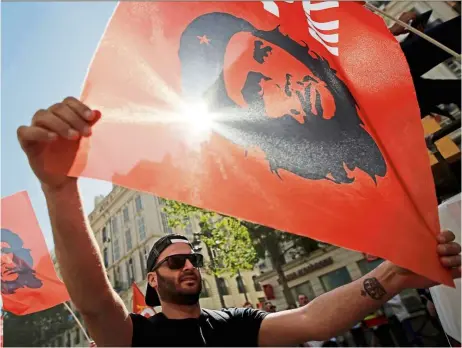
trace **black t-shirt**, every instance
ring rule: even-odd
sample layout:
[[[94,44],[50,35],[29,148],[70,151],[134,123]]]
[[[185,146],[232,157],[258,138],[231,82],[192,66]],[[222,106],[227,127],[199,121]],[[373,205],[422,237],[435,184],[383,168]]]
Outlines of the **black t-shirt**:
[[[247,308],[230,308],[219,310],[212,310],[202,309],[199,319],[168,319],[163,313],[159,313],[149,318],[136,314],[130,314],[133,324],[133,329],[132,346],[137,347],[161,346],[190,347],[215,347],[234,346],[247,347],[258,346],[258,336],[261,324],[263,320],[268,313],[253,309]]]

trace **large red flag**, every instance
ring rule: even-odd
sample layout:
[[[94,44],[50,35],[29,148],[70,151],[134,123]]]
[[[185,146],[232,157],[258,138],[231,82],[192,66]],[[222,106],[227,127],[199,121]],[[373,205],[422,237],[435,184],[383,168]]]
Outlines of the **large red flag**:
[[[82,96],[83,101],[102,112],[103,118],[94,128],[93,136],[82,141],[75,158],[68,157],[59,141],[52,149],[60,155],[59,163],[48,161],[49,169],[66,171],[71,175],[110,180],[119,185],[149,192],[169,198],[384,258],[438,281],[450,283],[450,275],[440,265],[435,249],[438,230],[437,203],[415,93],[407,64],[399,45],[379,17],[357,4],[341,1],[254,2],[121,2],[112,17],[89,70]]]
[[[156,312],[153,308],[146,305],[145,301],[145,297],[139,288],[136,284],[137,283],[133,283],[132,285],[133,299],[132,297],[133,303],[133,313],[140,314],[148,318],[156,314]]]
[[[27,193],[24,191],[1,199],[1,265],[2,269],[1,286],[3,309],[17,315],[24,315],[47,309],[69,300],[69,295],[64,284],[57,277],[51,258]]]

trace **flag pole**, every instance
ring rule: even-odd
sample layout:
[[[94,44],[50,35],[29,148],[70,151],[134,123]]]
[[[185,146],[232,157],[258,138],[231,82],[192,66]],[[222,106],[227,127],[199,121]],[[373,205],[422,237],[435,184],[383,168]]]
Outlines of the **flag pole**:
[[[404,22],[388,14],[384,11],[366,2],[365,6],[371,10],[379,13],[391,20],[397,23],[416,35],[440,48],[459,60],[461,60],[461,55],[456,52],[448,47],[444,45],[422,32],[416,29]]]
[[[64,305],[66,308],[70,313],[73,317],[84,334],[84,335],[90,344],[92,341],[88,335],[86,331],[81,323],[75,314],[72,310],[70,306],[69,306],[67,302],[64,302]]]

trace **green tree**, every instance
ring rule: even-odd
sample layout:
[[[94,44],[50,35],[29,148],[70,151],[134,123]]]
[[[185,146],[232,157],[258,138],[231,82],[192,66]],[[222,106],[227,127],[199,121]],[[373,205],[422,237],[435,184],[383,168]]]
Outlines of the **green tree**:
[[[21,347],[44,346],[48,345],[50,341],[54,339],[65,331],[75,326],[75,321],[71,318],[69,313],[63,305],[59,305],[46,310],[22,316],[17,316],[8,312],[4,312],[4,323],[3,327],[4,331],[4,347]],[[61,342],[60,346],[65,346],[65,342]]]
[[[282,232],[266,226],[256,224],[208,211],[175,201],[166,200],[163,209],[167,213],[170,227],[185,226],[193,218],[198,219],[201,229],[201,239],[209,248],[213,248],[217,255],[217,265],[212,265],[212,271],[216,274],[222,274],[228,272],[234,274],[240,269],[252,269],[256,263],[256,259],[263,259],[268,256],[273,268],[277,273],[286,301],[290,305],[295,305],[295,300],[288,286],[282,267],[285,263],[285,254],[292,250],[301,250],[304,254],[308,254],[318,248],[318,242],[312,239]],[[286,249],[281,249],[282,245],[287,245]]]

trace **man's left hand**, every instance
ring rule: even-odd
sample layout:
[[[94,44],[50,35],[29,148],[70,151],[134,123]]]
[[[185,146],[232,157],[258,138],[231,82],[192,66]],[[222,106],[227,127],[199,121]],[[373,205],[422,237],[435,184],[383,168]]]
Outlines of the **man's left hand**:
[[[439,256],[441,264],[446,268],[450,270],[454,279],[461,277],[461,245],[455,242],[455,235],[449,231],[443,231],[437,236],[438,245],[436,250]],[[400,283],[406,288],[428,288],[438,284],[423,276],[414,273],[408,270],[395,265],[394,266],[396,274],[401,278]]]

